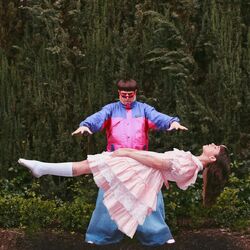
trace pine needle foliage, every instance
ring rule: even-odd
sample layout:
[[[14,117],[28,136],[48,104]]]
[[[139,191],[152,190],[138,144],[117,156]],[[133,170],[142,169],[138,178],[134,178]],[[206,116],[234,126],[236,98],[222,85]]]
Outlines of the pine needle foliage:
[[[197,153],[201,144],[211,142],[227,144],[235,155],[244,161],[245,174],[250,155],[246,149],[250,144],[249,118],[250,106],[249,74],[250,70],[250,7],[247,0],[232,0],[228,1],[210,0],[183,0],[177,1],[149,0],[137,1],[111,0],[107,1],[99,0],[40,0],[8,1],[0,0],[0,117],[1,121],[0,142],[0,176],[8,178],[20,176],[20,181],[28,179],[27,174],[15,166],[19,156],[47,161],[70,161],[81,160],[89,153],[98,153],[105,150],[105,137],[102,132],[87,138],[71,138],[71,132],[77,128],[80,121],[117,98],[116,81],[122,78],[135,78],[140,85],[139,99],[153,105],[160,111],[170,115],[178,115],[189,129],[189,133],[152,133],[150,148],[159,152],[176,147]],[[52,179],[48,181],[55,188],[72,180]]]

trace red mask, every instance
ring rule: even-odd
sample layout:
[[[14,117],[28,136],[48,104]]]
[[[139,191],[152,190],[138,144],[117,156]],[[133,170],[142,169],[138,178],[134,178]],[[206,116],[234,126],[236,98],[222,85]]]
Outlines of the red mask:
[[[134,97],[136,93],[135,92],[125,93],[127,92],[124,93],[120,91],[119,92],[120,96],[125,99],[129,99]]]

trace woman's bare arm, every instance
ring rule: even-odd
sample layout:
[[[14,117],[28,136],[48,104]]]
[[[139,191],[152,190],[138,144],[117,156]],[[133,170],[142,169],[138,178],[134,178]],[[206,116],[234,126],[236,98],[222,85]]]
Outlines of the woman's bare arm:
[[[163,160],[161,154],[155,153],[156,152],[145,151],[133,149],[122,148],[115,151],[112,155],[114,157],[128,157],[133,159],[141,163],[142,164],[155,169],[163,170]]]

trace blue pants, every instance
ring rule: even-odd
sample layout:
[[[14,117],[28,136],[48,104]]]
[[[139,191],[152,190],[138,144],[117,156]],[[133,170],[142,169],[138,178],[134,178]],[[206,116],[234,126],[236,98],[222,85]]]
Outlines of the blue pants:
[[[123,238],[124,234],[118,229],[116,224],[110,217],[107,209],[103,203],[103,190],[99,189],[98,198],[97,197],[96,207],[92,215],[92,217],[86,233],[86,242],[91,241],[98,245],[112,244],[120,242]],[[153,246],[162,245],[168,240],[173,238],[169,228],[165,222],[165,216],[163,199],[161,191],[159,192],[157,198],[157,206],[156,211],[153,212],[148,216],[146,218],[143,225],[139,225],[136,232],[136,236],[143,245],[149,246]]]

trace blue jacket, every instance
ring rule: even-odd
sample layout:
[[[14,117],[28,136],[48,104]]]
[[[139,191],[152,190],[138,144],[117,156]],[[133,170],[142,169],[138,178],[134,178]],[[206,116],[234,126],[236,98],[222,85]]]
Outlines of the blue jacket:
[[[148,133],[149,129],[163,130],[167,130],[170,126],[173,121],[179,122],[179,118],[166,115],[157,111],[151,106],[147,104],[136,101],[132,102],[129,108],[127,107],[119,101],[107,105],[103,107],[100,111],[88,117],[80,123],[80,126],[86,126],[94,133],[101,130],[106,129],[107,143],[107,151],[113,151],[119,148],[132,148],[142,150],[148,150]]]

